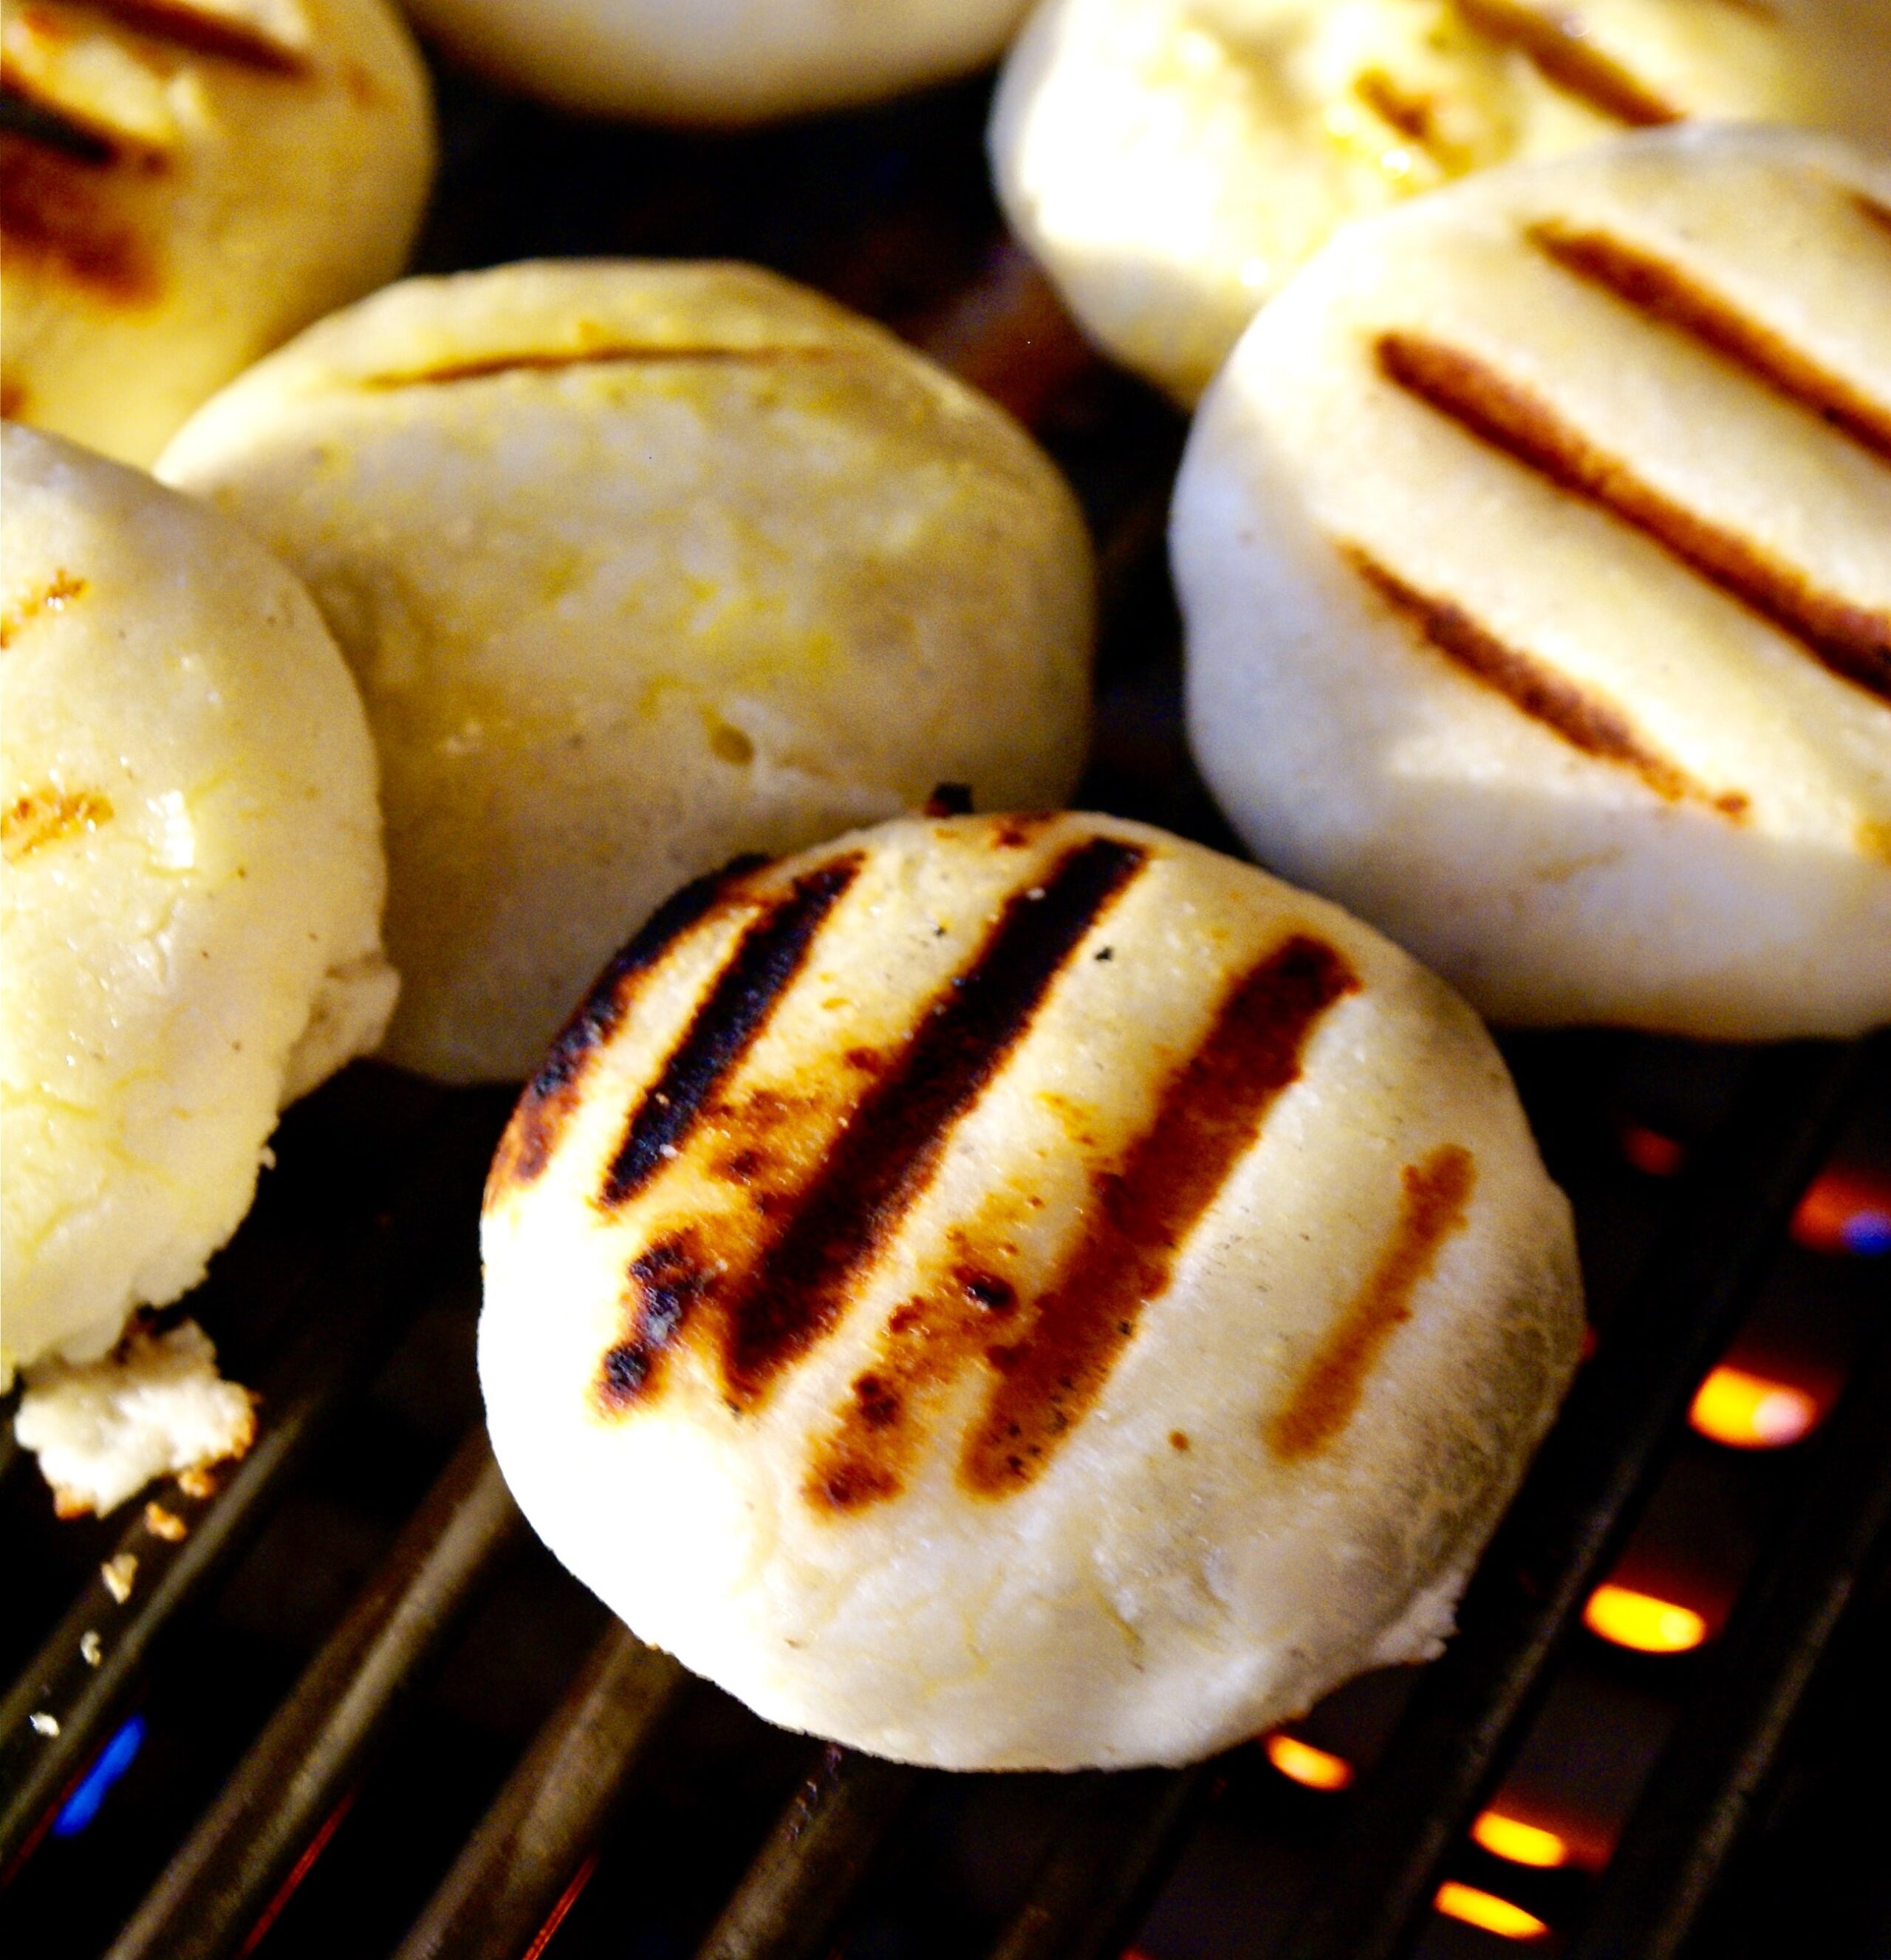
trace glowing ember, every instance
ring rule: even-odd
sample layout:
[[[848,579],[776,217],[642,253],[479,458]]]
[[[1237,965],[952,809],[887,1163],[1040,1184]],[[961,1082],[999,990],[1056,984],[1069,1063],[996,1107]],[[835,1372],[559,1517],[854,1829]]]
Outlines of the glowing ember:
[[[1434,1902],[1439,1912],[1505,1939],[1523,1941],[1541,1938],[1549,1930],[1546,1923],[1521,1908],[1494,1895],[1455,1881],[1448,1881],[1440,1888]]]
[[[1806,1192],[1794,1215],[1791,1229],[1795,1240],[1809,1249],[1827,1254],[1875,1256],[1891,1254],[1891,1176],[1832,1166],[1822,1173]]]
[[[1712,1370],[1698,1390],[1690,1411],[1691,1424],[1700,1434],[1731,1447],[1755,1449],[1777,1448],[1797,1443],[1809,1433],[1819,1418],[1817,1400],[1805,1391],[1736,1367],[1722,1365]]]
[[[1619,1141],[1624,1157],[1632,1166],[1648,1176],[1665,1178],[1677,1174],[1686,1160],[1686,1150],[1680,1142],[1655,1131],[1631,1123],[1624,1123],[1619,1131]]]
[[[1492,1809],[1481,1812],[1472,1826],[1472,1838],[1483,1850],[1511,1862],[1541,1869],[1557,1868],[1568,1861],[1568,1847],[1559,1834]]]
[[[1346,1788],[1353,1778],[1352,1768],[1346,1760],[1279,1731],[1265,1737],[1263,1746],[1270,1763],[1284,1776],[1308,1787],[1324,1791],[1336,1791]]]
[[[1707,1637],[1707,1625],[1703,1616],[1688,1608],[1611,1582],[1598,1587],[1585,1606],[1584,1621],[1591,1631],[1608,1642],[1640,1652],[1667,1654],[1683,1652],[1699,1646]]]

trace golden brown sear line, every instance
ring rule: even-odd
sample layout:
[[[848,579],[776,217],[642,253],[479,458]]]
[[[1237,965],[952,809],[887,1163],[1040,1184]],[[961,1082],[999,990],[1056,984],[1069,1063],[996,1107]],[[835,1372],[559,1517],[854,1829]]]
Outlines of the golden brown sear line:
[[[1457,148],[1448,142],[1437,125],[1434,103],[1430,97],[1409,94],[1386,72],[1375,68],[1362,72],[1354,81],[1354,92],[1365,107],[1388,126],[1420,148],[1443,169],[1454,171],[1462,166]]]
[[[1342,542],[1338,548],[1351,566],[1390,608],[1457,667],[1502,694],[1518,709],[1584,754],[1631,768],[1648,787],[1667,800],[1696,800],[1737,820],[1746,813],[1750,800],[1741,792],[1713,793],[1643,740],[1628,718],[1616,706],[1585,692],[1557,670],[1502,641],[1457,603],[1426,593],[1397,575],[1355,543]]]
[[[265,74],[285,77],[300,75],[308,65],[302,54],[254,26],[221,13],[208,13],[184,0],[87,0],[91,8],[148,39]]]
[[[750,1211],[717,1222],[715,1243],[688,1246],[688,1284],[667,1268],[663,1284],[682,1304],[672,1316],[665,1304],[666,1341],[673,1341],[691,1318],[713,1327],[726,1401],[739,1412],[758,1407],[776,1380],[837,1325],[856,1279],[894,1237],[910,1208],[929,1185],[954,1126],[974,1106],[1031,1026],[1052,985],[1087,934],[1142,869],[1147,852],[1111,838],[1094,838],[1066,851],[1041,880],[1012,894],[972,959],[921,1009],[903,1046],[878,1058],[877,1071],[825,1090],[857,1097],[823,1150],[798,1153],[802,1167],[789,1187],[761,1188]],[[605,1357],[599,1398],[614,1408],[628,1406],[650,1371],[629,1386],[612,1376],[637,1373],[618,1347]],[[726,1127],[745,1138],[757,1125],[746,1113]],[[634,1312],[629,1345],[640,1341]]]
[[[1891,207],[1866,193],[1854,192],[1852,199],[1856,207],[1867,221],[1891,234]]]
[[[1891,616],[1815,590],[1804,573],[1778,562],[1756,544],[1699,516],[1641,479],[1627,464],[1601,450],[1546,403],[1476,356],[1423,336],[1394,331],[1381,335],[1375,345],[1378,364],[1388,380],[1562,490],[1584,499],[1640,533],[1708,583],[1796,641],[1831,672],[1891,706]]]
[[[9,648],[19,633],[44,611],[58,612],[84,593],[86,581],[60,570],[45,587],[26,595],[0,613],[0,651]]]
[[[593,1055],[619,1028],[644,975],[721,903],[738,895],[742,878],[766,861],[751,854],[685,885],[665,902],[611,961],[557,1036],[544,1063],[523,1091],[498,1147],[486,1185],[485,1204],[488,1209],[507,1190],[532,1182],[542,1172],[577,1101],[581,1083]]]
[[[127,307],[146,304],[158,298],[161,286],[155,259],[148,245],[116,208],[113,192],[116,180],[94,164],[30,138],[0,131],[0,237],[9,256],[26,261]]]
[[[42,848],[81,832],[95,829],[113,817],[113,805],[103,794],[87,791],[65,791],[49,785],[24,793],[0,810],[0,843],[6,863],[16,864]]]
[[[997,1376],[961,1455],[959,1481],[974,1494],[1000,1498],[1025,1488],[1044,1470],[1061,1443],[1092,1407],[1148,1304],[1162,1295],[1187,1238],[1259,1134],[1276,1099],[1300,1077],[1305,1048],[1324,1015],[1361,983],[1344,956],[1321,939],[1296,933],[1250,969],[1228,990],[1206,1038],[1164,1087],[1152,1123],[1128,1149],[1118,1168],[1095,1177],[1087,1226],[1019,1340],[986,1350]]]
[[[1401,1207],[1393,1235],[1365,1284],[1327,1334],[1265,1432],[1269,1448],[1283,1462],[1300,1461],[1318,1452],[1343,1433],[1358,1408],[1374,1364],[1397,1327],[1410,1318],[1412,1295],[1432,1271],[1444,1242],[1464,1227],[1475,1178],[1474,1160],[1461,1146],[1446,1144],[1401,1172]]]
[[[1683,113],[1647,88],[1623,66],[1592,45],[1579,21],[1553,7],[1542,10],[1521,0],[1454,0],[1457,12],[1470,27],[1495,41],[1519,50],[1550,85],[1582,101],[1599,113],[1632,128],[1657,126],[1682,119]]]
[[[1530,228],[1531,242],[1571,275],[1607,291],[1642,313],[1672,326],[1742,369],[1753,379],[1811,412],[1880,459],[1891,460],[1891,410],[1823,367],[1691,275],[1639,247],[1600,231],[1580,229],[1549,219]]]
[[[823,923],[857,877],[862,860],[858,852],[846,854],[798,878],[790,890],[748,924],[726,966],[627,1124],[622,1142],[608,1166],[598,1201],[603,1209],[615,1209],[642,1188],[691,1134],[707,1100],[718,1090],[767,1026],[776,1006],[800,971]]]
[[[68,107],[40,92],[15,66],[0,57],[0,133],[47,148],[78,163],[106,169],[119,161],[124,152],[122,136],[78,116]]]
[[[364,389],[390,391],[410,387],[453,385],[522,371],[554,371],[590,366],[650,366],[686,364],[767,368],[829,362],[844,357],[846,350],[825,345],[743,348],[711,345],[662,347],[627,343],[577,349],[509,352],[415,370],[396,371],[365,377],[358,384]]]

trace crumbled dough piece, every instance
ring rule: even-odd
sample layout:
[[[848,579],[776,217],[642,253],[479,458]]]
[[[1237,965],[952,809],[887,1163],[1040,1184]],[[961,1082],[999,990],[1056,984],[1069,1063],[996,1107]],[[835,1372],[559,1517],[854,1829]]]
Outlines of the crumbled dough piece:
[[[217,1374],[215,1346],[195,1322],[187,1320],[164,1334],[135,1329],[106,1357],[83,1365],[53,1362],[33,1370],[14,1421],[19,1442],[37,1454],[62,1517],[109,1512],[157,1476],[180,1473],[245,1453],[254,1436],[255,1418],[250,1393]]]

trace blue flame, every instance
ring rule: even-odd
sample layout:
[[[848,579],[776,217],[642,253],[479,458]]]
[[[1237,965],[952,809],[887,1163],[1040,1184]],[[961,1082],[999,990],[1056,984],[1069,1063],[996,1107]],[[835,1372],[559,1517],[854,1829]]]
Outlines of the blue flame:
[[[93,1822],[109,1792],[128,1770],[138,1753],[145,1739],[146,1723],[142,1714],[133,1714],[113,1734],[62,1807],[52,1826],[52,1836],[64,1839],[79,1834]]]

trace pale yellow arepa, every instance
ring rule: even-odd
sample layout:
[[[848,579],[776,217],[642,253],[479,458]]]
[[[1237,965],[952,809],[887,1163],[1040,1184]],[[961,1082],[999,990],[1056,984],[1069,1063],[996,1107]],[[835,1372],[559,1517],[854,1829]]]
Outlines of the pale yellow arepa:
[[[192,410],[241,370],[310,320],[396,276],[405,264],[431,176],[433,142],[427,86],[418,53],[388,0],[174,0],[125,6],[94,0],[5,0],[1,33],[8,95],[17,110],[0,138],[0,244],[6,264],[0,291],[0,400],[6,415],[53,430],[116,458],[148,466]]]
[[[1544,1174],[1503,1064],[1477,1020],[1444,985],[1340,910],[1229,859],[1133,822],[1066,816],[902,820],[685,889],[610,966],[520,1102],[488,1184],[480,1364],[493,1444],[518,1502],[552,1549],[631,1626],[772,1720],[890,1757],[960,1768],[1184,1761],[1255,1733],[1361,1669],[1434,1653],[1466,1576],[1574,1368],[1582,1319],[1568,1204]]]
[[[1891,8],[1875,0],[1046,0],[1019,39],[1005,71],[990,135],[996,184],[1009,219],[1101,345],[1187,405],[1197,397],[1254,313],[1341,225],[1495,164],[1553,157],[1638,129],[1696,117],[1785,122],[1891,138]]]
[[[1085,745],[1092,600],[1091,552],[1076,501],[1050,463],[1008,416],[875,326],[785,280],[741,266],[578,262],[534,264],[396,286],[313,329],[208,404],[166,453],[160,473],[243,520],[306,580],[360,679],[382,756],[390,865],[388,943],[405,985],[386,1052],[397,1061],[452,1080],[523,1077],[612,949],[678,883],[743,851],[787,849],[920,803],[939,781],[964,783],[984,805],[1054,803],[1074,783]]]
[[[1187,630],[1190,731],[1222,806],[1263,861],[1350,906],[1446,975],[1487,1015],[1515,1022],[1608,1022],[1713,1038],[1851,1035],[1891,1018],[1891,166],[1832,141],[1783,129],[1700,128],[1647,134],[1554,164],[1494,172],[1344,233],[1259,316],[1203,404],[1178,483],[1171,545]]]
[[[192,1287],[247,1210],[279,1108],[379,1039],[396,990],[378,934],[384,879],[372,746],[358,694],[312,603],[293,577],[235,525],[138,473],[30,429],[0,432],[0,647],[4,880],[0,881],[0,1150],[4,1151],[4,1334],[0,1374],[55,1357],[84,1362],[111,1348],[133,1308],[168,1303]]]

